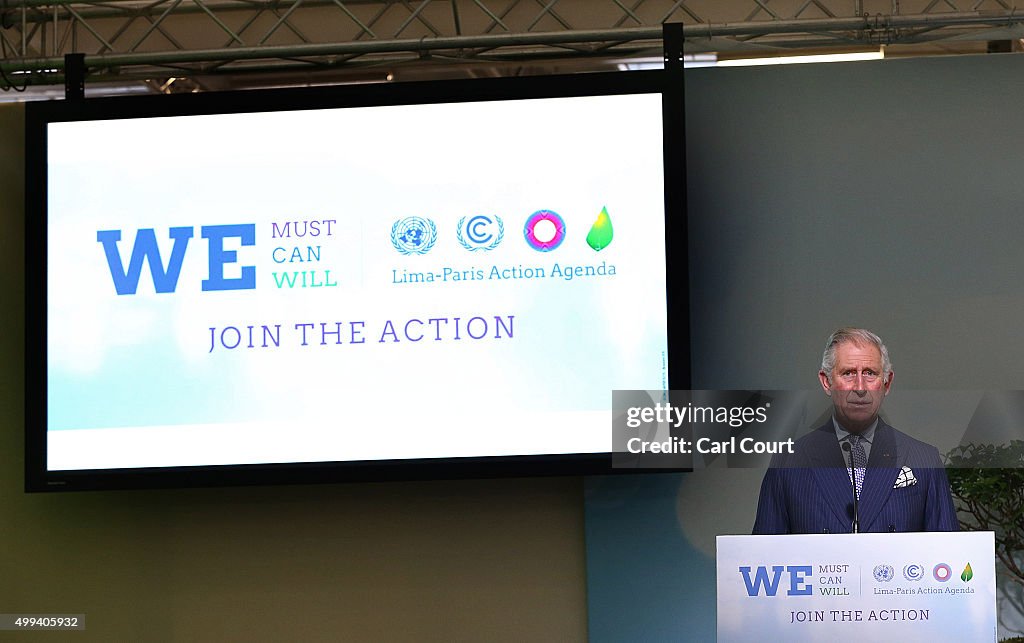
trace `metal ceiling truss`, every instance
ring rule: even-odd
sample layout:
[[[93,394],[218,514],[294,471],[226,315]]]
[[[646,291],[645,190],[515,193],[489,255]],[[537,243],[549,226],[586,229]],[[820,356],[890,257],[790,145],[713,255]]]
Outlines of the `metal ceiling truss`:
[[[687,53],[765,51],[826,46],[872,46],[929,42],[1010,40],[1024,37],[1024,13],[1005,0],[510,0],[0,0],[0,83],[7,85],[50,84],[61,80],[65,53],[84,53],[91,79],[190,77],[285,69],[317,70],[405,64],[422,61],[487,64],[544,59],[627,58],[660,54],[662,22],[683,22]]]

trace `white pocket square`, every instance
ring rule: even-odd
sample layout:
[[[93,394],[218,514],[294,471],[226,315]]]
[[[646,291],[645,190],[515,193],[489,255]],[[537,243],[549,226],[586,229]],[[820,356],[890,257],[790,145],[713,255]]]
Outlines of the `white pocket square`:
[[[903,466],[897,478],[893,487],[894,489],[907,487],[915,485],[918,483],[911,467]]]

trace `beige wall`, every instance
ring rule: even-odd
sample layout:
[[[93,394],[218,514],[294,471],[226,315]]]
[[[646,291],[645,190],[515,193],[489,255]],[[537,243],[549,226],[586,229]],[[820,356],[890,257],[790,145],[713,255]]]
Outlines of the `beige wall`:
[[[581,479],[575,478],[37,494],[23,494],[24,390],[23,108],[0,105],[0,369],[0,613],[85,613],[88,631],[74,636],[74,641],[373,640],[406,641],[574,641],[587,638]]]

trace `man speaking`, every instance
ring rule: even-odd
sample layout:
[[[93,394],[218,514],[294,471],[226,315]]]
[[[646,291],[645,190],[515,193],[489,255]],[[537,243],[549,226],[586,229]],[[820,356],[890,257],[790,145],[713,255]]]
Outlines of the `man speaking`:
[[[753,534],[944,531],[957,531],[958,523],[945,472],[937,448],[914,439],[886,424],[877,414],[892,385],[894,375],[886,347],[878,336],[865,329],[841,328],[828,337],[818,378],[824,391],[833,401],[833,414],[827,423],[795,442],[793,453],[775,456],[762,482]]]

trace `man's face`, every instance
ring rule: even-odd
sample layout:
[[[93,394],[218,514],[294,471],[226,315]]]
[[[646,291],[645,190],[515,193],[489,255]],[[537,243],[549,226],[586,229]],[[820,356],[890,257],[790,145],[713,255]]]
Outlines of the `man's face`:
[[[824,371],[819,372],[819,379],[826,394],[832,397],[836,418],[843,427],[852,432],[859,433],[865,430],[874,422],[883,399],[888,393],[892,383],[893,373],[883,373],[881,353],[875,345],[845,342],[836,346],[836,359],[830,382]]]

